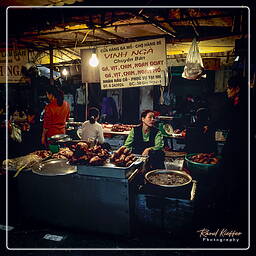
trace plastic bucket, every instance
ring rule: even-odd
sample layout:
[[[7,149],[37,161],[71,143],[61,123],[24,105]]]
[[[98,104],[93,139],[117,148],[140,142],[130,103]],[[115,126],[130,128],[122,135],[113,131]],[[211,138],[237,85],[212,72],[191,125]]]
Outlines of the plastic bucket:
[[[205,176],[206,175],[210,175],[218,168],[219,164],[220,163],[214,164],[208,164],[198,163],[191,160],[191,157],[198,154],[199,153],[194,153],[192,154],[187,154],[185,157],[186,166],[187,168],[190,172],[193,179],[199,179]]]

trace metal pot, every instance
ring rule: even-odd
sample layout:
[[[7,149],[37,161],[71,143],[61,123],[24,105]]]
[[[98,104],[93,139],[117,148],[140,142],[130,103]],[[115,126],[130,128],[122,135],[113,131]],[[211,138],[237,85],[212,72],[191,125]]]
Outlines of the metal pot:
[[[172,170],[164,170],[158,169],[160,170],[154,170],[147,173],[146,172],[145,179],[146,182],[145,187],[147,192],[163,196],[166,196],[174,198],[186,199],[190,199],[191,197],[191,192],[193,184],[192,179],[192,177],[188,174],[182,171]],[[168,174],[177,174],[182,176],[187,180],[185,183],[181,184],[176,184],[172,185],[166,184],[156,184],[151,182],[150,177],[154,176],[155,175],[165,175]]]

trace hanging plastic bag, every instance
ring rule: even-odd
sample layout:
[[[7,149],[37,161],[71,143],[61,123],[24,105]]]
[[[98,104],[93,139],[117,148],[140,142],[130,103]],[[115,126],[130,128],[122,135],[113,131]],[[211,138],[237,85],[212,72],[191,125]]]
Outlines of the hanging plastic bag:
[[[20,144],[22,141],[22,133],[21,129],[14,124],[12,122],[11,127],[11,133],[10,137],[15,141],[19,142]]]
[[[199,48],[195,38],[194,38],[191,45],[190,49],[186,58],[186,62],[183,73],[182,72],[182,77],[187,79],[194,80],[199,80],[201,77],[206,78],[206,74],[204,74],[204,69],[202,59],[200,55]]]
[[[162,79],[160,87],[160,96],[159,101],[160,105],[163,105],[165,102],[164,92],[169,85],[169,77],[168,70],[164,71],[164,69],[161,74],[161,79]]]

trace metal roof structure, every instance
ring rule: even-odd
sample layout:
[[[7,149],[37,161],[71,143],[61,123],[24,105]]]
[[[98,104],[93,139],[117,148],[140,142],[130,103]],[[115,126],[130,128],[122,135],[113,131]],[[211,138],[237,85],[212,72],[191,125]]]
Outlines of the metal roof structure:
[[[42,53],[35,58],[40,58],[42,65],[48,62],[48,51],[50,48],[54,49],[54,62],[79,60],[80,56],[79,49],[96,47],[100,45],[116,44],[125,43],[162,37],[166,38],[166,53],[168,57],[175,58],[183,58],[188,51],[194,36],[198,40],[201,53],[209,57],[218,57],[232,55],[235,45],[235,40],[244,37],[248,37],[248,7],[203,7],[197,8],[149,6],[141,7],[111,7],[83,6],[81,2],[88,2],[69,0],[65,1],[51,0],[52,1],[42,0],[38,1],[28,0],[23,1],[15,0],[10,1],[6,0],[1,2],[2,7],[11,4],[17,6],[9,7],[6,12],[7,18],[8,39],[9,47],[25,48]],[[5,41],[1,40],[0,47],[5,49]],[[26,6],[34,3],[41,4],[41,6]],[[18,6],[22,2],[24,6]],[[56,7],[63,4],[66,6]]]

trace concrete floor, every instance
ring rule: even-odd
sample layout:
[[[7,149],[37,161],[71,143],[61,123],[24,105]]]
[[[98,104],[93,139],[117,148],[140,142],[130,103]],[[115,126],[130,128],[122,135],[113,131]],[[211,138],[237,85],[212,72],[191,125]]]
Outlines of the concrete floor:
[[[64,228],[50,225],[46,223],[41,223],[26,219],[20,215],[18,210],[12,209],[11,214],[9,214],[8,223],[13,229],[7,232],[7,244],[10,249],[17,249],[17,251],[8,251],[7,254],[0,254],[1,255],[19,255],[23,255],[22,250],[30,249],[51,250],[59,249],[63,250],[67,250],[68,255],[79,255],[72,249],[83,250],[83,254],[93,250],[104,250],[104,254],[110,250],[114,254],[122,253],[125,255],[130,255],[134,253],[134,250],[140,250],[138,255],[154,255],[155,250],[167,250],[169,255],[194,255],[185,250],[197,251],[197,255],[206,255],[196,249],[197,248],[205,249],[208,248],[236,248],[246,244],[246,239],[238,243],[229,243],[203,242],[196,231],[206,227],[211,230],[216,230],[217,228],[224,227],[230,229],[235,228],[232,222],[228,223],[226,218],[218,218],[218,214],[210,209],[205,209],[200,212],[196,212],[189,225],[183,226],[174,226],[165,230],[160,228],[147,226],[140,222],[136,222],[136,227],[130,237],[116,235],[112,235],[86,231],[87,230],[77,230]],[[43,237],[48,234],[64,237],[61,241],[56,241],[48,240]],[[0,229],[0,235],[1,247],[5,248],[6,232]],[[5,216],[1,214],[0,224],[5,225]],[[40,254],[25,254],[28,255],[59,255],[57,254],[43,254],[46,252],[40,251]],[[100,256],[100,251],[97,252]]]
[[[202,242],[196,231],[203,227],[213,230],[219,227],[234,227],[227,223],[224,219],[218,223],[212,222],[213,216],[208,215],[208,219],[204,219],[206,213],[196,217],[189,227],[184,227],[179,229],[167,230],[156,229],[151,227],[147,228],[139,223],[134,233],[129,237],[97,233],[84,230],[74,230],[53,226],[43,223],[34,222],[30,220],[25,220],[17,211],[16,218],[10,218],[9,225],[15,228],[7,232],[7,237],[8,241],[6,245],[6,232],[0,229],[0,240],[1,256],[12,255],[72,255],[76,256],[83,255],[176,255],[180,256],[187,255],[223,255],[223,253],[230,255],[249,255],[249,251],[255,250],[255,245],[253,242],[251,249],[246,251],[243,250],[231,251],[227,248],[233,248],[242,246],[228,243]],[[64,238],[60,241],[56,241],[48,240],[44,238],[47,234],[60,236]],[[222,253],[213,249],[211,249],[216,247],[228,250]],[[5,225],[3,216],[1,216],[0,224]],[[6,246],[7,244],[10,250],[7,250]]]

